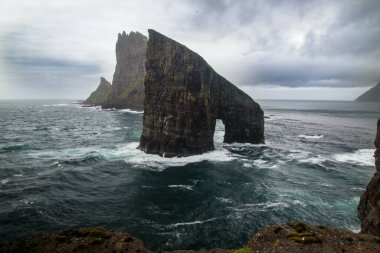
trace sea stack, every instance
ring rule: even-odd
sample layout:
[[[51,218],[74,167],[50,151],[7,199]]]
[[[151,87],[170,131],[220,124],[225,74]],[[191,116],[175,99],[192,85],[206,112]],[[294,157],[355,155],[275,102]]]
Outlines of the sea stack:
[[[123,32],[118,34],[118,39],[116,45],[116,65],[113,77],[111,92],[108,95],[106,100],[103,99],[104,97],[102,92],[101,99],[92,99],[94,92],[91,95],[85,102],[85,104],[95,105],[99,105],[105,108],[112,108],[121,109],[125,108],[139,110],[143,110],[144,96],[144,88],[145,66],[145,57],[147,45],[147,37],[138,32],[131,32],[127,35],[124,30]],[[95,96],[97,94],[95,90]]]
[[[373,235],[380,236],[380,118],[377,123],[377,133],[376,138],[374,143],[376,148],[375,155],[374,153],[375,161],[376,171],[374,175],[368,185],[365,191],[361,196],[360,202],[358,208],[358,216],[362,224],[361,229],[363,233],[368,233]]]
[[[249,96],[214,71],[203,58],[183,45],[153,30],[148,30],[149,34],[145,65],[146,73],[144,84],[145,88],[145,94],[143,128],[139,148],[147,153],[156,154],[167,157],[182,156],[188,156],[203,153],[214,149],[213,137],[216,123],[216,119],[221,119],[225,126],[224,142],[230,143],[234,142],[247,143],[264,143],[264,120],[262,108]]]
[[[101,105],[106,103],[112,93],[112,88],[111,83],[104,78],[102,76],[99,84],[96,90],[93,92],[91,94],[84,103],[86,104],[93,105]]]

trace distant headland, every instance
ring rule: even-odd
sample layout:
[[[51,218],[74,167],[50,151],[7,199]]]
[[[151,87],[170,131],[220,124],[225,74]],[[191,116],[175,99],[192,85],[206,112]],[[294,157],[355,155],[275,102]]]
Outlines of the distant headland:
[[[380,102],[380,82],[375,86],[373,87],[358,97],[355,101],[362,102]]]

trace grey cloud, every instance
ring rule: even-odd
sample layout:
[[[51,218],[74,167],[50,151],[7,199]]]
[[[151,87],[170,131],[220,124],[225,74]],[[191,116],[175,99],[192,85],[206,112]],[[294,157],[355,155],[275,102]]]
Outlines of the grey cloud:
[[[96,2],[88,0],[78,4],[73,1],[61,1],[57,7],[55,3],[35,2],[26,8],[27,0],[23,3],[8,2],[13,9],[7,12],[9,21],[0,32],[0,77],[5,76],[16,82],[20,89],[32,86],[31,90],[36,93],[67,94],[71,92],[85,98],[96,86],[100,75],[111,77],[114,66],[114,39],[118,32],[131,29],[146,33],[145,29],[151,27],[185,44],[205,57],[218,71],[239,85],[275,85],[291,87],[365,87],[380,79],[380,5],[378,0],[351,1],[329,0],[306,1],[300,0],[222,0],[152,1],[147,0],[133,1]]]
[[[266,60],[260,59],[247,64],[247,68],[242,70],[240,82],[247,85],[257,84],[258,85],[275,85],[291,87],[354,87],[367,86],[380,80],[380,74],[377,63],[369,62],[348,62],[344,60],[324,58],[315,59],[303,58],[292,59],[290,58],[281,59],[275,58],[271,58]]]
[[[200,7],[204,8],[204,12],[194,18],[194,29],[199,27],[204,32],[216,33],[220,37],[232,36],[237,33],[240,39],[250,44],[250,52],[247,56],[256,52],[262,51],[281,56],[286,54],[287,60],[275,58],[266,61],[259,58],[254,61],[247,61],[241,65],[242,69],[235,71],[240,74],[235,79],[247,85],[255,85],[270,84],[295,87],[303,86],[336,87],[344,87],[367,86],[380,79],[380,5],[378,0],[354,1],[321,1],[250,1],[246,0],[240,1],[198,1],[194,2]],[[291,38],[288,31],[301,30],[303,34],[302,45],[298,47],[292,44]]]
[[[75,90],[78,95],[75,97],[80,97],[87,93],[88,87],[83,86],[88,77],[94,75],[98,76],[101,72],[101,66],[97,64],[48,56],[44,55],[42,51],[37,51],[33,48],[28,47],[29,42],[24,33],[14,32],[2,37],[1,42],[0,52],[3,63],[1,67],[0,72],[6,73],[14,88],[19,90],[21,94],[28,94],[28,96],[37,98],[42,97],[72,97]]]

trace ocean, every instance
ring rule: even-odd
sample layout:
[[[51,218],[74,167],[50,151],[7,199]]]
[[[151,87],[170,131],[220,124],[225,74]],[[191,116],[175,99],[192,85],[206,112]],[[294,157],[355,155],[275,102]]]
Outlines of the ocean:
[[[295,220],[359,231],[360,225],[356,210],[360,196],[375,171],[373,154],[376,123],[380,115],[380,104],[324,101],[259,101],[265,113],[265,144],[259,145],[245,144],[223,144],[224,127],[221,121],[217,122],[214,138],[216,150],[205,154],[183,158],[166,158],[146,154],[136,149],[142,128],[142,113],[129,110],[104,110],[94,107],[82,107],[74,101],[58,100],[0,100],[0,240],[16,240],[39,232],[84,227],[102,226],[111,230],[127,232],[141,239],[149,249],[183,249],[234,248],[241,247],[257,232],[265,226]]]

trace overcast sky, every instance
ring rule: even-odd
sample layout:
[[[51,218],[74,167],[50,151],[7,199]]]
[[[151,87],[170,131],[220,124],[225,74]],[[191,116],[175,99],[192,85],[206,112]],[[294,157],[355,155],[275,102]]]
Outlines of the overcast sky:
[[[86,98],[97,86],[102,75],[111,82],[115,64],[115,44],[119,31],[139,31],[147,36],[147,29],[152,28],[176,40],[203,56],[215,70],[256,99],[316,99],[349,100],[354,99],[369,87],[375,85],[380,79],[380,0],[343,1],[339,0],[318,1],[244,0],[238,1],[208,0],[140,0],[136,1],[112,0],[0,0],[0,98]]]

